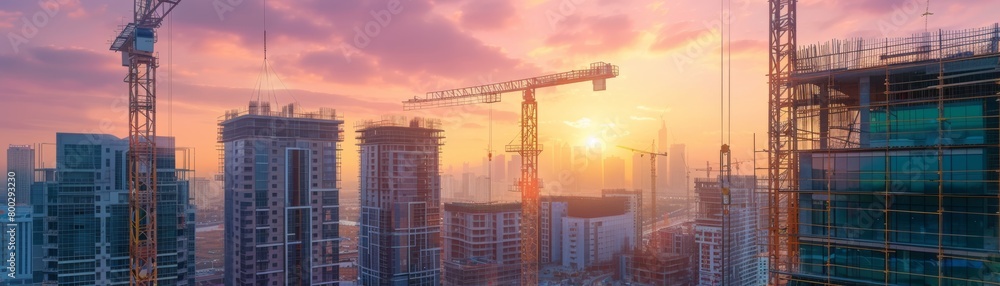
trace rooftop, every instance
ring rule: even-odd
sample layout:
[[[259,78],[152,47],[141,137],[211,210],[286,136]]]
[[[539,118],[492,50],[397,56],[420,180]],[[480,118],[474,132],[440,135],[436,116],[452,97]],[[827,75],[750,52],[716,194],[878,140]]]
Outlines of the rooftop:
[[[1000,42],[1000,23],[981,28],[958,30],[942,30],[915,34],[909,37],[873,39],[856,38],[830,41],[825,43],[799,46],[796,58],[796,74],[853,70],[902,64],[973,57],[998,53],[998,42]]]
[[[548,196],[543,198],[543,201],[558,201],[567,202],[568,206],[568,216],[579,218],[593,218],[613,216],[625,214],[627,210],[626,198],[622,197],[595,197],[573,196]]]
[[[355,122],[355,129],[360,131],[365,129],[383,127],[399,127],[420,128],[441,130],[441,122],[436,119],[432,119],[416,117],[408,119],[404,116],[393,116],[387,115],[378,120],[366,120]]]
[[[296,103],[292,103],[282,106],[280,111],[276,110],[271,110],[271,103],[262,101],[250,101],[247,109],[235,109],[227,111],[220,121],[225,121],[236,118],[246,116],[278,117],[302,119],[333,120],[343,120],[343,116],[338,116],[335,109],[329,108],[320,108],[314,112],[303,112],[301,106]]]
[[[445,211],[450,211],[470,213],[484,213],[507,212],[519,212],[521,209],[521,204],[516,202],[500,203],[501,202],[487,203],[478,203],[457,202],[453,203],[446,203],[444,207]]]

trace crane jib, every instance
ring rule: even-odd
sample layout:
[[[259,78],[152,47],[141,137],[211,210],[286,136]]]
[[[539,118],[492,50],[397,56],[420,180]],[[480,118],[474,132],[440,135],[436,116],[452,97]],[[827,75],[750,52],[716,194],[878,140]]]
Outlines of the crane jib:
[[[409,110],[426,108],[454,106],[458,105],[499,102],[501,93],[515,92],[587,81],[592,81],[594,91],[601,91],[606,89],[606,79],[617,77],[619,73],[618,66],[603,62],[591,63],[590,68],[516,80],[455,89],[429,92],[422,98],[415,97],[404,102],[404,110]]]

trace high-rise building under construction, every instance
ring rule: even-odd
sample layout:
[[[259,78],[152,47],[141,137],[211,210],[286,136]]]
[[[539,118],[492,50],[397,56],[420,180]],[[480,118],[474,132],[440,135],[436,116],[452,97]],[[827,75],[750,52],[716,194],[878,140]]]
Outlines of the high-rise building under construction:
[[[803,285],[1000,285],[1000,146],[1000,25],[983,28],[923,33],[896,39],[854,39],[801,47],[790,59],[792,68],[787,78],[772,74],[772,86],[789,87],[788,95],[772,99],[771,162],[772,222],[770,227],[773,273],[780,284]]]
[[[359,181],[361,205],[359,243],[359,284],[372,286],[389,285],[441,285],[441,215],[439,159],[443,136],[439,121],[427,119],[414,118],[409,120],[399,117],[386,117],[381,120],[361,121],[356,126],[360,157]]]
[[[449,203],[444,205],[443,238],[443,272],[442,285],[449,286],[480,285],[519,285],[521,266],[519,222],[521,215],[521,203],[512,202],[510,203]]]
[[[224,280],[226,285],[335,285],[339,280],[339,214],[340,156],[343,122],[333,109],[321,109],[317,112],[302,112],[296,104],[284,105],[280,111],[270,109],[270,103],[253,101],[247,110],[228,111],[219,123],[220,165],[224,167],[225,181],[225,218]]]

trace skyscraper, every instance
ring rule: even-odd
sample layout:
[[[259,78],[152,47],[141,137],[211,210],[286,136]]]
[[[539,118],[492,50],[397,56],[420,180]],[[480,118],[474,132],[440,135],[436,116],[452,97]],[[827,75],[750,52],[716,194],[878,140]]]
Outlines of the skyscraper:
[[[568,181],[568,186],[571,191],[588,193],[593,194],[599,194],[599,190],[604,186],[603,178],[604,174],[603,169],[603,145],[598,142],[592,142],[585,146],[573,146],[572,176],[572,180]]]
[[[697,214],[694,228],[696,245],[698,249],[698,285],[754,285],[759,282],[758,256],[761,252],[758,236],[759,211],[766,208],[766,204],[757,200],[756,176],[737,176],[733,175],[729,184],[730,193],[729,214],[723,215],[724,202],[718,179],[697,178],[696,183],[696,191],[698,195],[699,210]]]
[[[507,169],[507,173],[506,177],[509,185],[513,185],[517,183],[521,176],[521,168],[522,164],[521,160],[521,156],[517,154],[512,154],[508,160]]]
[[[632,158],[632,175],[631,173],[632,188],[639,190],[646,190],[648,191],[651,185],[650,182],[651,177],[650,174],[650,164],[648,158],[641,154],[637,153],[633,153]]]
[[[360,179],[361,221],[359,237],[359,284],[368,286],[391,285],[441,285],[440,266],[441,216],[439,162],[440,148],[443,143],[443,132],[438,121],[416,118],[409,120],[399,117],[386,117],[381,120],[359,122],[356,127],[360,156]]]
[[[625,160],[619,157],[612,156],[604,159],[604,188],[609,189],[622,189],[626,188],[625,179]]]
[[[31,145],[10,145],[7,151],[7,173],[13,172],[16,181],[15,192],[16,205],[30,205],[30,187],[34,180],[35,160],[35,151]]]
[[[670,144],[670,150],[668,154],[669,162],[669,174],[671,185],[670,191],[669,193],[673,195],[687,195],[689,184],[687,177],[688,168],[687,168],[685,144]]]
[[[272,111],[268,102],[250,102],[249,109],[228,111],[220,123],[219,143],[224,146],[225,188],[225,284],[230,285],[328,285],[338,282],[339,226],[340,157],[343,120],[337,117],[335,110],[323,108],[316,112],[304,113],[294,104],[284,106],[280,112]]]
[[[493,167],[492,168],[491,180],[495,183],[501,183],[505,184],[506,182],[507,167],[506,156],[503,154],[495,154],[492,160]]]
[[[211,199],[216,197],[213,191],[212,185],[214,182],[208,178],[202,177],[196,177],[191,180],[192,186],[192,192],[191,194],[196,206],[200,209],[207,209],[211,206],[216,205],[220,202]]]
[[[521,267],[519,225],[521,214],[521,205],[517,203],[450,203],[445,205],[443,245],[444,252],[443,285],[449,286],[480,285],[515,285],[519,283]]]
[[[57,152],[55,176],[48,176],[33,186],[38,200],[33,207],[35,225],[42,227],[34,232],[35,256],[41,262],[34,278],[36,284],[81,285],[121,285],[129,283],[128,177],[127,164],[128,141],[110,135],[57,133],[56,138]],[[158,189],[157,209],[158,261],[158,285],[194,285],[195,264],[194,242],[195,226],[195,209],[189,196],[191,170],[179,165],[173,138],[160,136],[156,140]]]
[[[651,207],[654,200],[648,196],[650,196],[649,191],[651,187],[651,177],[650,162],[648,158],[638,153],[633,153],[632,158],[632,188],[641,192],[643,205],[642,210],[642,215],[645,220],[649,220],[652,218]]]
[[[564,142],[559,142],[554,145],[552,152],[554,169],[552,174],[557,180],[562,181],[570,176],[571,176],[572,166],[572,148]]]
[[[668,130],[665,121],[661,119],[661,127],[658,131],[657,148],[656,152],[661,153],[667,152],[669,156],[658,156],[657,160],[657,194],[667,194],[665,191],[674,189],[681,181],[677,181],[672,175],[669,175],[674,169],[671,158],[677,153],[670,152],[671,146],[668,140]]]

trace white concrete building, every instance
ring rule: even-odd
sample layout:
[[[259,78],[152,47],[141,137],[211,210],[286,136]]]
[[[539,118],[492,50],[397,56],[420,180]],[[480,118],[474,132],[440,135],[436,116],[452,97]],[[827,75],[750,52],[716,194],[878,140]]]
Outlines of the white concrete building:
[[[758,258],[763,250],[758,236],[762,235],[757,226],[760,222],[759,212],[761,203],[755,193],[756,178],[752,176],[732,176],[730,187],[731,200],[728,217],[723,215],[722,193],[717,179],[697,179],[695,189],[698,196],[698,212],[695,224],[695,239],[698,250],[698,285],[758,285],[760,273]]]
[[[617,261],[617,257],[632,249],[637,242],[635,206],[639,204],[637,196],[616,196],[606,193],[604,197],[543,197],[541,219],[541,264],[558,264],[568,268],[582,270],[588,267]]]

